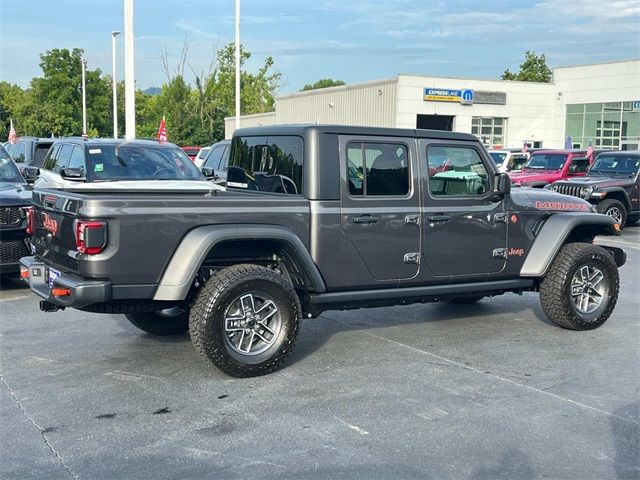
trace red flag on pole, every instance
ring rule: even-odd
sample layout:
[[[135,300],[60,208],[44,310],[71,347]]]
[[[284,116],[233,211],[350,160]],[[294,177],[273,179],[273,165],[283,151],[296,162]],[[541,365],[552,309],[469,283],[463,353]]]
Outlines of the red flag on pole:
[[[157,134],[157,140],[162,143],[167,141],[167,132],[166,125],[165,116],[163,115]]]
[[[592,142],[590,139],[588,148],[586,154],[587,158],[588,157],[592,156],[593,152],[593,149]]]
[[[17,137],[15,129],[13,125],[12,119],[10,119],[10,129],[9,133],[8,138],[9,143],[16,143],[17,139]]]
[[[528,142],[526,139],[523,143],[523,146],[521,150],[523,154],[528,152]]]

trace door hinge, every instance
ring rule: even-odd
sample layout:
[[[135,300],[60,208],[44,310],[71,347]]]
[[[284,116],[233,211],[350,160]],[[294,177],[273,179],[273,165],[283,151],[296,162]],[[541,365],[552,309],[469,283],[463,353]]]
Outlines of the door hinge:
[[[496,213],[494,216],[494,222],[497,223],[507,223],[507,213]]]
[[[421,254],[413,252],[415,253],[406,253],[404,256],[404,263],[407,264],[420,264],[420,255]]]
[[[506,259],[507,257],[507,250],[508,249],[504,248],[493,249],[493,258],[500,259]]]
[[[418,215],[406,215],[405,218],[405,224],[411,224],[420,225],[420,216]]]

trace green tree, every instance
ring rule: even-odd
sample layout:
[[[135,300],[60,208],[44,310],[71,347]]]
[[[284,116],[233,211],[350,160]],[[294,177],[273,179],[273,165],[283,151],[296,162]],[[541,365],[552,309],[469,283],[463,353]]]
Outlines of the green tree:
[[[21,122],[27,95],[28,95],[20,86],[3,81],[0,81],[0,140],[6,141],[10,127],[10,120],[13,119],[16,128]]]
[[[516,73],[512,72],[507,68],[501,77],[504,80],[511,80],[549,83],[552,79],[552,72],[547,65],[545,54],[538,55],[532,51],[527,51],[525,54],[525,60],[520,66],[520,70]]]
[[[319,80],[312,84],[307,84],[303,87],[301,91],[307,91],[344,85],[347,84],[341,80],[335,80],[328,78],[324,78]]]
[[[56,136],[80,135],[82,131],[82,115],[81,64],[83,56],[83,50],[77,48],[72,50],[64,49],[52,49],[40,55],[40,65],[44,76],[34,78],[31,83],[30,93],[33,107],[31,118],[24,119],[31,134],[39,136],[48,136],[52,134]],[[101,135],[108,135],[112,120],[109,77],[102,77],[100,69],[91,70],[86,69],[87,128]]]

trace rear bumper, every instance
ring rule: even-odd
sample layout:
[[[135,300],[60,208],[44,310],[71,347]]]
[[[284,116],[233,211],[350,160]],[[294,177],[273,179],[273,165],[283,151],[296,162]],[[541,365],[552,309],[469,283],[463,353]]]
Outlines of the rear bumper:
[[[63,273],[60,277],[55,278],[50,288],[48,281],[49,266],[32,256],[20,258],[21,270],[25,270],[29,273],[26,279],[23,275],[23,280],[28,283],[30,288],[35,294],[49,302],[62,307],[82,308],[92,304],[110,301],[112,297],[111,282],[99,280],[88,280],[77,275],[69,273]],[[68,290],[68,294],[63,296],[52,296],[52,288]]]

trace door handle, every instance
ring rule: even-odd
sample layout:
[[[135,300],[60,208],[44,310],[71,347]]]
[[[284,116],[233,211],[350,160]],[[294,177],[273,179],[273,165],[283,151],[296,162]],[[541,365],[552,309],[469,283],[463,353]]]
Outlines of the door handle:
[[[447,222],[451,220],[451,216],[442,214],[436,214],[438,215],[428,216],[427,219],[428,222],[439,223]]]
[[[379,221],[379,217],[374,216],[369,214],[364,214],[362,215],[353,217],[352,222],[358,224],[371,224],[376,223]]]

